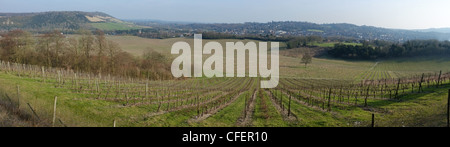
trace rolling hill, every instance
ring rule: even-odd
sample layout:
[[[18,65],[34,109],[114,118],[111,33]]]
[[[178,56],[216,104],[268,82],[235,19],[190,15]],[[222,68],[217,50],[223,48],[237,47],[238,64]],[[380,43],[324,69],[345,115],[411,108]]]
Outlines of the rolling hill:
[[[0,13],[0,32],[5,32],[10,30],[19,29],[35,32],[46,32],[54,30],[59,30],[65,33],[71,33],[82,28],[87,29],[98,29],[111,32],[115,34],[128,34],[133,35],[140,34],[142,38],[147,32],[147,37],[160,38],[167,38],[165,37],[153,37],[163,35],[173,37],[200,32],[214,32],[238,36],[279,36],[283,37],[300,36],[319,36],[327,38],[344,38],[354,40],[385,40],[395,42],[401,42],[419,39],[425,40],[429,39],[446,40],[450,40],[450,34],[447,29],[411,30],[391,29],[369,26],[359,26],[352,24],[341,23],[339,24],[319,24],[307,22],[286,21],[261,23],[250,22],[244,23],[200,23],[186,22],[182,23],[178,22],[147,20],[133,20],[123,21],[105,13],[101,12],[63,11],[54,11],[52,12],[24,13]],[[137,32],[142,28],[148,28],[142,30],[143,34]]]
[[[417,30],[415,31],[424,32],[431,32],[446,33],[450,33],[450,28],[431,28],[429,29],[423,29]]]
[[[429,39],[446,40],[450,40],[450,33],[439,31],[422,31],[399,29],[392,29],[370,26],[360,26],[346,23],[320,24],[308,22],[288,21],[275,21],[264,23],[253,22],[239,23],[215,23],[211,24],[203,23],[179,24],[165,24],[152,21],[144,22],[146,21],[132,21],[139,25],[154,27],[163,27],[181,30],[196,30],[202,32],[214,32],[232,35],[272,36],[319,36],[327,38],[346,38],[358,40],[383,40],[395,42],[403,42],[409,40],[414,40],[418,39],[425,40]]]
[[[70,11],[55,11],[53,12],[25,13],[0,13],[0,31],[6,31],[16,29],[21,29],[38,32],[49,31],[57,29],[63,32],[72,32],[77,30],[81,28],[90,29],[115,30],[120,29],[124,30],[138,28],[130,23],[125,22],[118,19],[105,13],[99,12],[92,12]]]

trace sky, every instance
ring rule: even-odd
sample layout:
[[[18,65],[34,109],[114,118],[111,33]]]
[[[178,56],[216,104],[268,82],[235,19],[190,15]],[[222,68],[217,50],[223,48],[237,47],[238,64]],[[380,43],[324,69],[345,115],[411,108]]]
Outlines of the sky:
[[[104,12],[120,19],[148,19],[172,21],[198,22],[205,23],[231,23],[254,22],[287,21],[304,21],[323,24],[324,23],[347,23],[397,29],[415,29],[438,28],[450,27],[450,0],[0,0],[0,12],[33,12],[56,11],[87,11],[91,12],[95,11]]]

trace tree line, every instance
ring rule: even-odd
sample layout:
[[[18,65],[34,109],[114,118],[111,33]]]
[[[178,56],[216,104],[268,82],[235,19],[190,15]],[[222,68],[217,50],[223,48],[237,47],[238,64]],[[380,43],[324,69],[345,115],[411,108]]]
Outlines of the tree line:
[[[367,42],[368,41],[363,42],[363,45],[347,45],[340,43],[335,44],[333,48],[327,52],[328,54],[334,57],[342,58],[347,59],[375,59],[384,58],[405,57],[409,57],[429,55],[441,55],[450,53],[450,41],[426,40],[413,40],[407,41],[403,43],[390,43],[390,42],[375,40],[377,41]]]
[[[79,30],[77,35],[67,36],[58,31],[54,31],[43,34],[34,35],[26,31],[20,30],[14,30],[1,35],[0,42],[0,60],[18,63],[71,69],[77,72],[87,72],[95,74],[108,74],[129,77],[147,78],[152,80],[161,79],[168,79],[172,78],[170,71],[170,65],[167,58],[162,54],[158,52],[150,50],[145,53],[140,57],[135,57],[128,53],[123,51],[117,43],[107,39],[104,32],[99,30],[93,31],[83,30]]]

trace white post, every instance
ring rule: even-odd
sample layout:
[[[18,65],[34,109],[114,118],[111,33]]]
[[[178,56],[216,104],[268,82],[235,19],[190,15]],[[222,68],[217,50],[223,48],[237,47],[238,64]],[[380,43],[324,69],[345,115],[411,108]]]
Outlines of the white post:
[[[57,100],[57,96],[55,96],[54,102],[54,106],[53,119],[52,126],[53,128],[55,123],[56,117],[56,108]]]
[[[43,83],[44,81],[45,83],[45,73],[43,65],[41,68],[42,72]]]

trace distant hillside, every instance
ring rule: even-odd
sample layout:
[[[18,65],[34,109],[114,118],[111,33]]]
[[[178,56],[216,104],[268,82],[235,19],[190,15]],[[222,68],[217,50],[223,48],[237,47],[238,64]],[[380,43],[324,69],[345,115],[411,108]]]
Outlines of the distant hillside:
[[[60,30],[64,32],[70,32],[75,31],[81,28],[91,29],[96,28],[100,25],[99,29],[103,29],[108,30],[108,26],[114,26],[115,28],[126,29],[130,29],[134,28],[132,24],[126,23],[107,14],[100,12],[91,12],[69,11],[57,11],[55,12],[26,13],[0,13],[0,31],[6,31],[16,29],[22,29],[32,31],[42,32],[43,31]]]
[[[425,29],[417,30],[415,31],[424,32],[431,32],[446,33],[450,33],[450,28],[431,28],[429,29]]]
[[[159,27],[168,29],[187,30],[194,30],[200,32],[215,32],[239,36],[245,35],[262,36],[313,36],[319,36],[327,38],[345,38],[359,40],[384,40],[396,42],[403,42],[408,40],[423,39],[427,39],[450,40],[450,33],[436,32],[426,32],[396,29],[391,29],[369,26],[359,26],[352,24],[343,23],[329,24],[319,24],[307,22],[287,21],[275,21],[264,23],[246,22],[248,23],[216,23],[212,24],[202,23],[180,24],[174,24],[160,23],[153,21],[132,21],[138,25],[149,26],[155,28]]]

